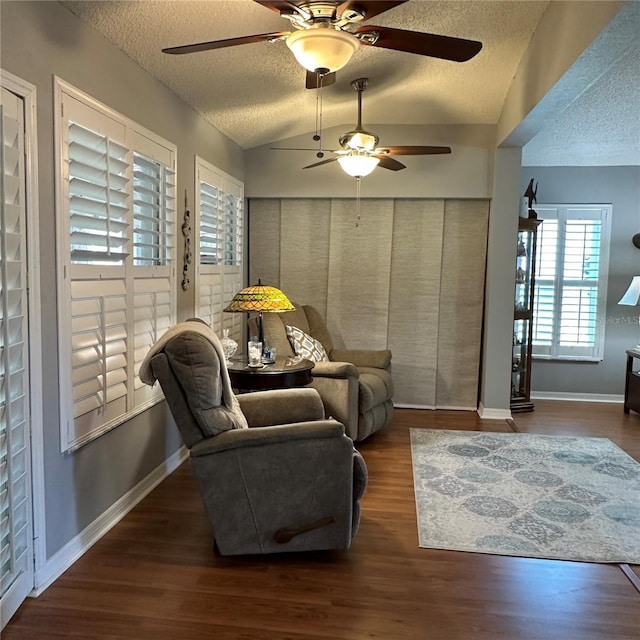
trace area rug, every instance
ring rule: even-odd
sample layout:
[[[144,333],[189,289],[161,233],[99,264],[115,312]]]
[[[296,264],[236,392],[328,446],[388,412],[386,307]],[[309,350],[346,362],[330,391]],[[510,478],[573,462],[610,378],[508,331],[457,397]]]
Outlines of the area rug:
[[[411,444],[420,547],[505,555],[605,563],[640,564],[640,465],[608,439],[535,435],[529,434],[411,429]]]

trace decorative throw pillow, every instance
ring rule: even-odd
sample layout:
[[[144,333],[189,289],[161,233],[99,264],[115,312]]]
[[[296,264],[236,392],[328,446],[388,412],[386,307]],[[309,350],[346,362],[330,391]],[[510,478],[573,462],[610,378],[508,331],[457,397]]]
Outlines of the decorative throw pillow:
[[[327,361],[329,360],[323,345],[305,332],[294,326],[286,325],[286,333],[294,351],[297,355],[314,362]]]

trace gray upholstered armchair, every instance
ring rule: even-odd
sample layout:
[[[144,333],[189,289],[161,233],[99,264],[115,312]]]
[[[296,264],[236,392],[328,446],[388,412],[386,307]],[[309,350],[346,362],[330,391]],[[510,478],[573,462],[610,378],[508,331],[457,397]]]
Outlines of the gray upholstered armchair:
[[[147,383],[160,382],[169,407],[190,453],[191,464],[212,526],[217,548],[222,555],[229,555],[329,549],[348,549],[359,524],[359,500],[366,486],[367,476],[366,466],[339,422],[324,419],[324,409],[318,393],[311,388],[257,392],[236,397],[232,392],[219,340],[207,326],[194,322],[185,322],[171,329],[151,350],[141,369],[140,378]]]
[[[388,424],[393,416],[393,383],[391,375],[391,354],[390,350],[335,349],[324,319],[314,307],[296,304],[296,310],[289,312],[264,314],[263,321],[264,338],[267,344],[275,346],[278,354],[293,355],[294,351],[286,332],[286,325],[297,327],[322,344],[330,361],[316,362],[312,373],[313,379],[312,386],[319,392],[325,407],[325,412],[345,425],[347,435],[354,441],[361,441]]]

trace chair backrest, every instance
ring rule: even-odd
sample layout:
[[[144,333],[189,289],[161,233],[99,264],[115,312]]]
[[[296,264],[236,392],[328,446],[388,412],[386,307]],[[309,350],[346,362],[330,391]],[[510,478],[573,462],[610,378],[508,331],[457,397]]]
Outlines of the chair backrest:
[[[186,331],[170,339],[162,351],[154,356],[151,361],[152,371],[162,387],[166,400],[186,446],[190,448],[197,442],[234,427],[232,414],[223,406],[222,393],[221,366],[225,366],[220,360],[212,344],[203,336],[194,332]]]
[[[280,313],[263,313],[263,320],[264,333],[267,343],[271,346],[275,346],[279,355],[295,355],[286,334],[286,325],[295,326],[321,342],[330,358],[333,350],[333,343],[323,318],[315,308],[309,305],[299,305],[294,302],[296,309],[292,311]]]

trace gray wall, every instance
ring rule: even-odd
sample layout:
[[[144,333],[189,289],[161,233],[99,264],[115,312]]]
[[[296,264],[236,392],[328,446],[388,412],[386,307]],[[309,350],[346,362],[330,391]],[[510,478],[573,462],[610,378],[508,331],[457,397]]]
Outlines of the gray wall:
[[[611,241],[607,297],[604,359],[598,363],[573,363],[534,361],[532,372],[532,393],[555,392],[622,395],[624,391],[625,351],[637,344],[640,339],[637,308],[621,306],[617,303],[630,283],[632,275],[640,275],[640,251],[634,247],[631,241],[632,236],[640,231],[640,167],[523,167],[521,186],[522,193],[531,177],[535,177],[539,182],[537,197],[539,203],[558,204],[612,204]]]
[[[178,449],[182,442],[163,403],[71,454],[60,454],[58,385],[56,279],[53,147],[53,75],[58,76],[140,124],[178,145],[178,165],[179,223],[182,219],[183,196],[186,190],[190,207],[194,202],[194,157],[196,153],[240,180],[244,179],[243,151],[200,118],[194,111],[107,41],[56,2],[1,2],[2,68],[37,86],[38,115],[37,128],[38,142],[40,263],[42,302],[39,312],[42,317],[42,355],[46,532],[46,550],[48,559]],[[193,288],[185,293],[179,287],[177,305],[180,320],[193,314]]]

